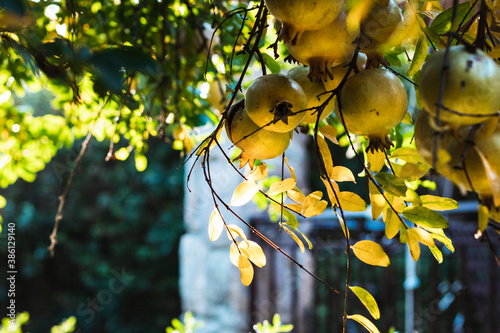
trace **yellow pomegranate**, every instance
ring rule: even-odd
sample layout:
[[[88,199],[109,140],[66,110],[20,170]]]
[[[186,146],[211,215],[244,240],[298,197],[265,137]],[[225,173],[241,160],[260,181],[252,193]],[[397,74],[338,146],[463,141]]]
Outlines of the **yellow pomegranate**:
[[[337,104],[335,111],[338,119],[345,122],[345,126],[347,131],[353,134],[366,136],[369,140],[367,150],[374,151],[389,148],[392,144],[388,136],[389,130],[399,124],[406,113],[408,105],[408,99],[405,87],[396,75],[387,70],[377,68],[373,68],[359,72],[348,79],[342,87],[337,98]],[[339,107],[339,103],[342,109],[340,114]]]
[[[242,154],[246,154],[246,158],[259,159],[270,159],[279,156],[285,152],[289,145],[292,132],[284,133],[271,132],[259,127],[249,118],[245,108],[245,100],[242,99],[231,106],[224,126],[229,139],[234,145],[242,150]]]
[[[367,16],[363,19],[361,23],[360,50],[368,55],[368,67],[378,67],[380,61],[383,61],[383,52],[387,49],[391,48],[394,45],[384,45],[397,30],[403,28],[403,17],[401,9],[394,0],[390,0],[382,4],[375,3]]]
[[[262,127],[269,131],[284,133],[291,131],[299,124],[304,117],[307,106],[307,98],[301,86],[293,80],[281,74],[269,74],[260,77],[253,81],[248,88],[245,94],[245,104],[248,115],[257,126]]]
[[[266,6],[271,14],[282,23],[281,30],[278,39],[288,43],[296,44],[300,39],[305,30],[316,30],[324,28],[332,22],[337,16],[341,12],[344,2],[343,0],[318,0],[314,1],[292,0],[265,0]]]
[[[297,82],[302,88],[307,98],[307,109],[311,109],[306,112],[304,118],[302,119],[302,123],[316,123],[318,116],[318,108],[329,98],[329,94],[324,94],[326,91],[322,81],[315,79],[311,80],[308,76],[309,69],[306,67],[298,66],[288,70],[287,76]],[[333,112],[335,104],[332,98],[321,112],[321,116],[319,120],[321,121]]]
[[[346,22],[346,14],[342,11],[334,21],[324,28],[319,30],[305,31],[295,45],[289,42],[285,43],[288,50],[294,59],[305,65],[310,67],[309,78],[317,77],[325,80],[329,77],[332,78],[331,68],[342,63],[351,58],[353,53],[356,48],[355,39],[359,36],[359,31],[351,31],[347,29]]]
[[[500,107],[500,67],[486,54],[480,50],[471,50],[462,45],[449,47],[449,66],[446,72],[444,89],[442,102],[444,106],[440,112],[440,119],[454,126],[473,125],[487,120],[489,115],[497,114]],[[445,50],[441,50],[429,58],[423,65],[419,80],[419,94],[425,108],[429,113],[435,116],[439,96],[441,79]]]

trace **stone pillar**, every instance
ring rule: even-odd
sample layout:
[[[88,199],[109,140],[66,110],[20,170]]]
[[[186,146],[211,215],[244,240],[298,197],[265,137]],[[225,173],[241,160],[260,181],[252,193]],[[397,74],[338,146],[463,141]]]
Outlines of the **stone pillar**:
[[[214,203],[209,187],[206,182],[201,165],[199,163],[194,168],[189,178],[188,188],[192,191],[185,190],[184,207],[184,223],[186,232],[182,237],[180,243],[180,291],[183,311],[192,311],[196,319],[204,322],[204,327],[196,331],[200,333],[236,332],[249,332],[253,323],[250,322],[250,288],[243,285],[240,280],[239,270],[229,260],[229,248],[231,243],[224,232],[216,242],[210,242],[208,235],[208,222],[214,207]],[[219,196],[229,203],[234,190],[243,179],[234,171],[217,146],[210,153],[210,167],[213,186]],[[287,152],[287,160],[295,169],[300,187],[304,186],[307,156],[304,142],[308,139],[305,135],[296,135]],[[258,211],[256,206],[251,202],[243,206],[234,208],[238,215],[248,222]],[[220,205],[222,214],[227,224],[237,224],[250,236],[248,230],[245,225]],[[275,173],[281,169],[281,158],[266,161],[266,164],[275,166]],[[232,151],[227,150],[231,145],[222,132],[221,144],[231,158]],[[185,167],[186,180],[194,158]]]

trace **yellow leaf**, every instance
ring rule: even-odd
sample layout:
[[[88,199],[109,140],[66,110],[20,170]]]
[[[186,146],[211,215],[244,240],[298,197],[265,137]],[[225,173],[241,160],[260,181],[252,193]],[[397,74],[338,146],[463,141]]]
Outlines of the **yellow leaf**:
[[[377,328],[370,320],[363,316],[358,314],[353,314],[355,315],[348,315],[347,318],[355,321],[359,323],[366,329],[371,333],[380,333],[380,332]]]
[[[327,175],[331,175],[333,167],[333,162],[331,154],[327,144],[324,138],[320,136],[317,137],[319,151],[321,155],[324,164],[325,170]]]
[[[369,181],[369,194],[371,207],[372,215],[372,219],[374,220],[378,218],[382,212],[385,204],[386,203],[384,198],[377,188],[376,185]]]
[[[232,224],[228,225],[227,226],[227,235],[229,240],[233,241],[233,239],[236,240],[238,236],[242,238],[243,240],[248,241],[246,236],[244,232],[239,226]]]
[[[435,19],[443,10],[443,8],[441,4],[437,1],[428,1],[423,3],[422,7],[420,8],[419,12],[428,17],[431,19]]]
[[[374,319],[378,320],[380,317],[380,311],[377,303],[375,299],[368,291],[361,287],[355,286],[349,286],[349,287],[358,298],[360,300],[370,313]]]
[[[287,191],[287,196],[293,201],[298,204],[303,204],[305,200],[305,196],[304,195],[299,189],[295,187],[296,188],[291,189]]]
[[[260,185],[259,185],[253,180],[247,180],[239,184],[233,193],[230,205],[233,206],[241,206],[245,204],[251,200],[260,189]]]
[[[353,7],[349,9],[347,19],[346,21],[348,30],[351,31],[358,31],[362,20],[367,16],[376,1],[374,0],[367,0],[365,1],[357,1]]]
[[[378,150],[373,152],[369,151],[366,152],[367,156],[367,165],[370,171],[377,173],[384,167],[385,163],[385,158],[386,160],[385,154],[382,150]]]
[[[287,207],[293,211],[297,213],[301,213],[302,209],[303,211],[303,206],[300,204],[286,204],[286,208]]]
[[[426,246],[431,247],[435,246],[434,240],[433,239],[431,235],[426,231],[420,228],[419,229],[418,227],[407,230],[407,232],[412,233],[419,242]]]
[[[337,211],[339,210],[335,210],[335,215],[336,213],[339,222],[341,226],[344,233],[345,238],[348,239],[350,238],[350,235],[349,230],[346,225],[343,216]]]
[[[240,253],[236,244],[234,243],[232,243],[230,247],[230,259],[231,263],[237,267],[238,267],[238,265]]]
[[[480,204],[479,203],[478,216],[478,232],[483,233],[487,226],[489,221],[489,209],[486,205]]]
[[[196,152],[196,156],[201,156],[205,154],[206,152],[211,150],[216,144],[220,138],[221,133],[224,126],[223,127],[221,123],[218,128],[213,131],[209,136],[204,139],[198,148]]]
[[[424,195],[420,196],[421,201],[421,205],[432,210],[437,211],[443,211],[456,209],[459,207],[457,201],[454,200],[450,198],[441,197],[432,195]]]
[[[410,125],[412,125],[412,119],[411,114],[407,111],[405,114],[404,118],[400,121],[403,123]]]
[[[411,229],[407,230],[406,238],[409,248],[412,257],[414,261],[418,261],[420,254],[420,246],[416,237],[411,231]]]
[[[340,192],[338,184],[333,180],[329,179],[328,180],[326,179],[321,178],[321,179],[325,186],[327,190],[328,197],[330,200],[332,207],[338,204],[335,194]]]
[[[296,180],[296,176],[294,170],[294,168],[289,165],[286,157],[284,157],[284,161],[288,168],[291,174],[291,179],[292,177],[295,181]]]
[[[0,209],[4,208],[5,207],[7,203],[6,199],[2,196],[0,194]]]
[[[218,209],[214,208],[209,220],[209,224],[208,231],[210,240],[213,241],[217,240],[220,236],[223,230],[224,226],[223,218],[222,217]]]
[[[352,172],[349,168],[342,166],[336,166],[334,167],[333,167],[331,175],[329,175],[329,177],[337,182],[350,181],[354,182],[355,184],[355,178]]]
[[[301,253],[303,253],[305,252],[305,248],[303,243],[294,232],[288,229],[288,228],[284,226],[283,228],[292,238],[299,246]]]
[[[388,239],[391,239],[395,237],[398,233],[402,225],[398,215],[389,207],[387,205],[383,212],[383,220],[385,223],[385,234]]]
[[[408,162],[401,169],[399,173],[399,177],[400,177],[411,182],[419,179],[425,175],[426,175],[430,168],[431,167],[424,163],[416,164]]]
[[[424,226],[422,226],[422,228],[430,232],[432,238],[439,241],[445,245],[451,252],[454,252],[455,250],[451,240],[449,237],[447,237],[442,228],[432,228]]]
[[[130,153],[128,149],[126,147],[122,147],[115,152],[114,157],[118,160],[123,161],[127,159]]]
[[[248,241],[248,242],[240,244],[240,250],[245,256],[246,257],[257,266],[261,267],[265,266],[266,262],[266,258],[264,253],[260,245],[253,241]]]
[[[254,270],[252,265],[248,259],[244,256],[240,254],[238,262],[238,267],[240,271],[240,274],[241,282],[246,286],[250,285],[253,279],[254,274]]]
[[[335,144],[339,145],[339,143],[336,137],[337,137],[337,132],[336,128],[330,125],[324,125],[319,128],[320,133],[322,134],[329,140]]]
[[[377,243],[373,241],[367,240],[359,241],[352,246],[352,249],[356,257],[360,260],[370,265],[381,266],[385,267],[389,266],[390,262],[389,258],[381,246]]]
[[[268,171],[267,167],[265,163],[263,163],[258,166],[249,174],[247,178],[255,181],[259,181],[265,179],[268,175]]]
[[[433,255],[438,262],[438,263],[442,263],[443,261],[443,255],[442,253],[437,246],[432,246],[434,247],[429,247],[430,250]]]
[[[307,208],[304,204],[304,207],[301,213],[306,217],[311,217],[319,215],[324,212],[328,204],[328,202],[324,200],[322,200],[318,202],[313,206],[307,206]]]
[[[268,195],[273,196],[281,193],[286,192],[294,188],[296,184],[296,181],[292,178],[288,178],[286,179],[272,183],[269,190]]]
[[[354,212],[366,210],[367,206],[366,202],[358,195],[352,192],[347,191],[343,191],[338,193],[339,200],[340,202],[340,206],[345,210]]]
[[[473,146],[473,147],[480,157],[483,163],[484,170],[486,173],[487,179],[491,189],[493,197],[493,202],[495,207],[500,206],[500,176],[495,170],[495,166],[492,166],[490,161],[477,147]]]

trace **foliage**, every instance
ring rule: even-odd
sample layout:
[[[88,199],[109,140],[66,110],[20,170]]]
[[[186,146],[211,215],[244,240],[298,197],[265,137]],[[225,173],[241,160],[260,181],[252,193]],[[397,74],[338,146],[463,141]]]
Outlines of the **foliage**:
[[[404,24],[369,31],[372,40],[365,41],[368,30],[346,45],[357,49],[344,59],[335,59],[346,72],[336,87],[323,93],[328,96],[323,104],[314,107],[318,117],[315,123],[299,125],[293,135],[308,135],[312,143],[322,187],[306,193],[298,187],[294,166],[283,156],[281,177],[271,180],[266,166],[244,151],[239,155],[239,169],[219,143],[224,123],[229,121],[227,112],[234,102],[245,96],[248,87],[257,77],[272,73],[283,73],[294,65],[297,39],[277,37],[272,25],[280,30],[280,23],[273,20],[265,1],[123,1],[82,3],[76,2],[2,0],[0,22],[0,185],[3,189],[21,179],[32,183],[59,150],[87,137],[65,184],[67,190],[92,137],[107,144],[106,161],[126,160],[132,153],[136,169],[143,172],[149,166],[147,154],[155,137],[165,141],[199,163],[214,200],[214,210],[208,222],[210,240],[216,240],[226,229],[230,243],[229,250],[232,263],[239,268],[242,283],[248,285],[253,281],[254,266],[263,267],[267,261],[260,246],[249,240],[241,226],[227,224],[221,210],[239,217],[232,208],[246,204],[255,198],[279,221],[279,227],[296,242],[302,252],[312,245],[300,228],[298,217],[310,218],[332,208],[342,228],[346,243],[347,272],[354,257],[370,265],[387,266],[391,262],[381,245],[369,240],[352,241],[343,212],[371,210],[373,219],[381,218],[385,224],[385,236],[389,239],[399,236],[400,242],[407,245],[415,262],[420,258],[421,247],[427,247],[439,262],[444,260],[440,249],[444,246],[453,251],[452,240],[444,233],[449,224],[441,212],[458,207],[453,199],[427,195],[428,174],[439,169],[436,160],[451,159],[437,144],[445,128],[439,117],[440,109],[467,116],[438,103],[433,126],[432,163],[424,159],[415,144],[413,123],[423,108],[418,83],[428,59],[441,48],[445,54],[441,71],[440,101],[445,84],[447,52],[456,45],[465,45],[468,50],[484,50],[491,61],[498,61],[500,50],[498,1],[488,0],[457,2],[447,9],[437,1],[407,0],[398,4]],[[354,136],[346,125],[339,95],[349,76],[365,69],[357,63],[361,50],[368,50],[366,67],[382,67],[400,76],[409,99],[409,107],[401,123],[387,132]],[[211,180],[210,155],[215,147],[227,158],[229,170],[242,179],[231,198],[221,198]],[[354,320],[371,332],[378,332],[371,320],[359,314],[349,314],[348,295],[352,290],[374,318],[378,317],[375,300],[364,288],[352,286],[346,277],[343,322],[345,332],[347,319]],[[500,231],[499,223],[487,221],[489,216],[498,220],[500,193],[498,186],[491,185],[492,193],[485,196],[478,192],[480,211],[477,239],[488,226]],[[348,1],[344,26],[347,36],[365,27],[367,15],[374,5],[385,1]],[[491,134],[498,124],[498,109],[486,111],[494,126],[459,128],[448,123],[468,148],[475,139],[476,132]],[[310,68],[309,78],[332,79],[333,60],[323,57],[301,58]],[[275,101],[274,118],[265,126],[259,126],[258,132],[268,126],[305,112],[284,101]],[[358,175],[332,153],[334,146],[348,147],[349,154],[362,170]],[[106,234],[109,239],[126,233],[126,225],[121,225],[118,232],[99,225],[90,228],[90,234]],[[140,211],[138,206],[149,203],[128,192],[125,201],[132,217]],[[24,99],[38,94],[51,101],[42,108],[33,108]],[[498,171],[483,155],[482,164],[489,179],[498,180]],[[216,127],[207,138],[198,138],[194,128],[210,123]],[[302,268],[299,264],[248,223],[241,220],[258,236]],[[336,100],[336,115],[320,120],[325,105]],[[57,226],[61,219],[56,218],[52,243],[57,244]],[[107,254],[120,253],[111,243],[106,245]],[[464,154],[455,168],[466,171]],[[60,199],[58,218],[66,200],[66,190]],[[383,145],[370,145],[374,134]],[[363,187],[353,185],[359,177],[364,178]],[[384,35],[383,41],[372,36],[377,33]],[[6,206],[4,198],[0,196],[0,207]],[[126,219],[123,211],[113,211],[118,215]],[[147,257],[148,250],[136,254]],[[111,269],[103,262],[103,272]],[[326,286],[333,292],[338,292],[334,286]],[[469,178],[470,191],[476,192]],[[111,202],[109,196],[100,202]]]
[[[22,326],[28,323],[30,319],[28,311],[22,313],[16,314],[14,321],[9,318],[2,318],[2,324],[0,327],[0,333],[23,333]],[[69,317],[62,322],[58,325],[52,327],[50,333],[69,333],[74,332],[76,321],[75,317]]]
[[[198,328],[203,327],[203,322],[197,321],[194,317],[192,313],[188,311],[184,314],[183,321],[180,321],[180,320],[176,318],[172,320],[172,326],[167,327],[166,329],[166,333],[193,333],[197,330],[195,329]]]
[[[253,326],[253,330],[254,329],[256,333],[272,333],[285,332],[289,332],[293,330],[293,325],[282,325],[280,316],[279,314],[275,314],[272,319],[272,323],[270,323],[266,320],[263,321],[263,323],[258,323]]]

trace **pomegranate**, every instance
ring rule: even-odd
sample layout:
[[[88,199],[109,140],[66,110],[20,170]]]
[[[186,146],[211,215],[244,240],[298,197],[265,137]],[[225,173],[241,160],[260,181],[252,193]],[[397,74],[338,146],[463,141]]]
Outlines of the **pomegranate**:
[[[316,77],[325,80],[329,77],[332,78],[331,67],[341,64],[350,59],[356,47],[355,40],[359,36],[359,31],[351,31],[347,28],[346,21],[346,14],[342,11],[334,21],[325,27],[319,30],[305,31],[295,45],[290,42],[285,43],[288,50],[294,59],[305,65],[310,67],[309,77],[312,78]]]
[[[446,72],[444,92],[442,98],[442,107],[440,113],[440,119],[454,126],[470,125],[480,123],[497,114],[500,107],[500,68],[495,61],[482,51],[477,49],[472,50],[463,45],[449,47],[449,66]],[[419,80],[419,89],[420,97],[426,110],[435,117],[440,90],[441,76],[444,61],[445,49],[429,57],[423,65]]]
[[[260,127],[265,127],[266,130],[276,132],[285,133],[294,129],[304,117],[307,106],[307,98],[301,86],[293,80],[281,74],[269,74],[260,77],[253,81],[248,88],[245,94],[245,104],[248,115],[253,122]]]
[[[338,15],[341,12],[344,2],[343,0],[318,0],[314,1],[292,0],[266,0],[266,6],[271,14],[278,20],[281,21],[282,25],[278,39],[294,45],[300,40],[302,34],[307,30],[316,30],[324,28],[330,24]]]
[[[392,144],[388,136],[389,130],[400,123],[406,113],[408,105],[408,99],[406,89],[398,77],[388,70],[376,68],[372,68],[359,72],[348,79],[340,90],[335,111],[339,120],[343,119],[347,131],[353,134],[366,136],[369,140],[367,150],[372,151],[381,150],[385,148],[389,148]],[[340,114],[338,106],[339,102],[342,108]]]
[[[245,154],[247,158],[256,159],[270,159],[281,155],[288,148],[292,133],[293,132],[283,133],[272,132],[259,127],[249,118],[245,108],[245,100],[242,99],[231,106],[224,126],[229,139],[234,145],[242,150],[242,154]]]

